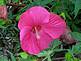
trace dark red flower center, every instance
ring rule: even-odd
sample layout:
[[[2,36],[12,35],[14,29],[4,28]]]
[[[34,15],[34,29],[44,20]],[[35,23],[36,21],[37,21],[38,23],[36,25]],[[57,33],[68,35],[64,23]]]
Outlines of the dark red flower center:
[[[35,26],[32,27],[32,32],[35,33],[37,32],[35,31],[40,31],[41,30],[41,26],[39,25]]]

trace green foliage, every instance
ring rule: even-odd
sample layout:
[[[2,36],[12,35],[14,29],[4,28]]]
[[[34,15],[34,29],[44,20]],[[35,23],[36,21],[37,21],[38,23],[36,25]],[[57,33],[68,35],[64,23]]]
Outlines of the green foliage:
[[[66,61],[73,61],[72,56],[73,55],[69,52],[68,51],[65,55],[65,57]]]
[[[17,15],[16,17],[16,21],[18,21],[20,17],[20,15]]]
[[[77,55],[81,54],[81,0],[22,0],[22,2],[19,0],[5,0],[0,0],[0,5],[5,5],[11,4],[10,3],[10,1],[13,3],[17,3],[19,5],[17,6],[9,6],[7,7],[8,15],[8,19],[6,20],[0,19],[0,61],[3,61],[4,58],[4,61],[37,61],[37,59],[43,58],[42,61],[55,61],[52,59],[57,57],[56,56],[58,53],[60,56],[59,52],[65,53],[65,55],[64,60],[69,61],[80,61],[80,59],[78,58],[81,58],[81,57],[76,57]],[[66,21],[67,25],[70,29],[72,31],[71,33],[72,37],[76,40],[77,43],[72,45],[73,46],[68,45],[70,46],[69,48],[67,47],[64,48],[65,45],[67,45],[63,43],[59,40],[58,39],[53,41],[53,42],[50,43],[50,47],[48,49],[44,50],[37,55],[36,56],[30,55],[24,52],[23,53],[20,47],[19,37],[18,22],[19,19],[21,14],[27,10],[29,8],[33,6],[41,6],[45,7],[48,11],[55,13],[59,15]],[[21,5],[25,4],[24,5],[24,6]],[[5,1],[6,1],[6,4],[5,3]],[[4,54],[3,52],[4,50]]]
[[[2,19],[0,19],[0,26],[3,26],[5,23],[6,22]]]
[[[0,56],[0,61],[8,61],[8,58],[5,56]]]
[[[62,16],[66,21],[66,17],[64,12],[63,12],[59,15]]]
[[[40,57],[43,57],[47,55],[47,51],[43,51],[36,56]]]
[[[5,0],[0,0],[0,5],[5,5]]]
[[[15,56],[20,49],[20,45],[19,45],[19,39],[18,39],[18,29],[17,30],[16,23],[13,23],[13,21],[10,20],[5,20],[5,24],[3,23],[4,24],[4,27],[2,27],[0,28],[0,48],[5,48],[1,50],[6,52],[5,53],[2,53],[0,55],[3,55],[6,54],[7,57],[10,57],[10,59],[9,60],[11,60],[11,61],[16,61],[16,59]],[[16,50],[14,50],[15,48]],[[13,52],[11,53],[11,52]],[[3,25],[2,26],[3,26]],[[14,45],[15,44],[15,45]],[[18,45],[18,46],[17,45]],[[15,53],[15,54],[14,53]],[[14,55],[13,54],[14,54]]]
[[[27,54],[26,52],[22,52],[18,54],[24,59],[26,59],[28,55]]]
[[[74,2],[75,6],[74,12],[75,16],[74,19],[76,17],[78,13],[81,8],[81,0],[77,0]]]
[[[49,51],[43,51],[36,56],[41,57],[46,57],[41,61],[45,61],[47,58],[48,61],[52,61],[51,58],[51,54],[54,52],[51,50],[47,50]]]
[[[36,59],[30,59],[32,58],[26,59],[24,59],[20,58],[19,61],[28,61],[26,60],[31,61],[36,61]]]
[[[14,53],[12,53],[8,51],[6,51],[10,54],[11,60],[12,61],[16,61],[16,59],[13,54]]]
[[[28,53],[22,52],[18,54],[22,57],[20,58],[19,56],[18,60],[21,61],[28,61],[26,60],[31,61],[36,61],[37,59],[37,57],[26,54]]]
[[[57,48],[60,44],[61,45],[62,42],[57,39],[55,40],[52,42],[51,41],[51,46],[49,46],[53,49]]]
[[[80,59],[75,57],[75,56],[71,50],[69,50],[65,55],[65,61],[80,61]]]
[[[20,1],[18,0],[12,0],[12,2],[17,3]]]
[[[81,54],[81,43],[78,43],[72,47],[72,52],[75,54]]]
[[[77,32],[71,32],[72,37],[76,40],[79,41],[81,41],[81,33]]]
[[[77,32],[71,32],[72,37],[75,39],[77,43],[76,44],[71,47],[73,48],[69,48],[68,52],[65,54],[65,57],[66,61],[70,60],[71,61],[80,61],[80,59],[79,58],[81,58],[81,57],[78,58],[75,56],[79,56],[77,55],[81,54],[81,33]]]
[[[52,61],[51,57],[57,52],[62,51],[64,50],[60,48],[59,49],[59,45],[61,45],[61,42],[58,40],[54,40],[51,44],[50,48],[48,48],[48,49],[43,51],[36,56],[41,57],[46,57],[42,60],[44,61],[47,60],[48,61]]]

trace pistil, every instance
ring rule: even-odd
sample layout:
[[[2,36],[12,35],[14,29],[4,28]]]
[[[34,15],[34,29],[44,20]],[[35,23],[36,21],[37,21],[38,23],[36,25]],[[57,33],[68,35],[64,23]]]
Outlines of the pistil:
[[[36,33],[34,34],[36,34],[36,38],[39,39],[40,39],[40,36],[38,31],[36,27],[34,27]]]

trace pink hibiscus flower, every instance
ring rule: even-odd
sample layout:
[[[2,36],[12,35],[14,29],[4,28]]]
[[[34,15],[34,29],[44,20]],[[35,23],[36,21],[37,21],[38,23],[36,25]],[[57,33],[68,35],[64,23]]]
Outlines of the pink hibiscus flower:
[[[31,53],[29,54],[34,54],[35,55],[39,53],[43,50],[49,47],[50,42],[54,40],[55,39],[59,38],[64,32],[66,28],[66,24],[64,20],[59,16],[56,14],[48,12],[46,9],[40,6],[36,6],[34,7],[33,7],[29,9],[20,16],[20,21],[19,19],[18,27],[20,30],[20,36],[21,48],[26,52]]]
[[[7,19],[7,10],[6,6],[0,6],[0,18],[3,19]]]

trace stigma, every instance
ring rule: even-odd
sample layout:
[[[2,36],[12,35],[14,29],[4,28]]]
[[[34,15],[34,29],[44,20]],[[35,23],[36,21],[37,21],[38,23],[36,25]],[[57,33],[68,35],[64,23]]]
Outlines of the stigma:
[[[41,30],[41,26],[37,25],[39,26],[34,26],[32,29],[32,31],[36,36],[37,39],[40,39],[40,36],[39,31]]]
[[[39,39],[40,39],[40,36],[38,31],[36,27],[35,28],[35,33],[36,31],[35,35],[36,33],[36,38]]]

